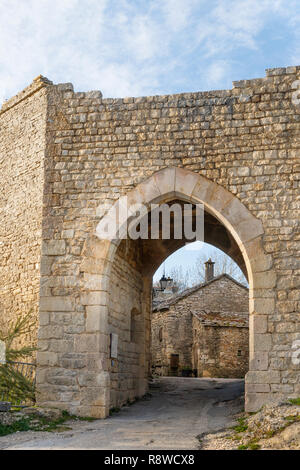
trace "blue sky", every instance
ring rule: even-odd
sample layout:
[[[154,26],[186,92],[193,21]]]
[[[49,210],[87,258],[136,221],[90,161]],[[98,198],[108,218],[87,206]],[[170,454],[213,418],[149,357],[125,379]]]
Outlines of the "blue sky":
[[[300,0],[190,0],[0,0],[0,103],[24,88],[40,73],[56,83],[73,82],[76,91],[101,90],[106,97],[136,96],[231,88],[233,80],[261,77],[265,76],[265,68],[300,64]],[[191,264],[199,252],[184,249],[167,260],[167,270],[176,263],[186,267]]]
[[[180,269],[184,277],[188,271],[192,271],[191,275],[197,270],[197,266],[200,262],[200,270],[203,275],[205,270],[204,263],[210,258],[215,262],[220,262],[220,256],[225,255],[222,251],[212,245],[200,241],[192,243],[186,245],[169,256],[162,265],[158,268],[153,277],[153,281],[156,282],[160,279],[165,272],[167,276],[172,275],[172,270]],[[240,282],[247,282],[242,272],[233,260],[230,260],[235,268],[230,274]],[[196,279],[192,278],[189,283],[192,285]],[[200,281],[199,279],[196,283],[197,285]],[[226,254],[225,258],[229,258]]]
[[[30,83],[35,76],[42,74],[55,82],[73,82],[77,91],[100,89],[106,97],[134,96],[232,88],[232,80],[264,76],[266,68],[300,64],[300,0],[195,0],[152,0],[148,1],[108,0],[0,0],[0,101],[13,95]]]

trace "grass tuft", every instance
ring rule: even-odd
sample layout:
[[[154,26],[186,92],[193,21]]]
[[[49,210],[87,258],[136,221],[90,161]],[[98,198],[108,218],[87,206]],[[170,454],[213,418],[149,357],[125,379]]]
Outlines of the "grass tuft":
[[[67,411],[62,411],[61,417],[55,420],[52,420],[46,417],[35,415],[30,416],[22,418],[9,425],[5,425],[0,423],[0,436],[5,436],[17,432],[32,431],[37,432],[41,431],[46,432],[62,432],[67,431],[73,428],[63,425],[68,421],[74,420],[77,421],[86,421],[91,422],[96,420],[96,418],[88,417],[79,417],[74,415],[70,415]]]
[[[300,406],[300,398],[296,398],[294,399],[290,399],[289,402],[294,405]]]

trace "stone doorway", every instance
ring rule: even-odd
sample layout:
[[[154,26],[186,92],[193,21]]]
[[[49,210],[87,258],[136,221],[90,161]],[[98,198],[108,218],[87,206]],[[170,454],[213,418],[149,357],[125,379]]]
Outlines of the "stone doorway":
[[[185,240],[123,240],[116,242],[100,240],[93,234],[85,245],[83,265],[84,275],[84,288],[88,298],[99,299],[96,306],[87,304],[87,321],[91,325],[90,332],[100,348],[101,369],[96,375],[98,382],[86,387],[83,393],[90,394],[90,413],[106,417],[111,407],[118,407],[125,403],[145,394],[148,388],[149,365],[151,290],[153,273],[166,257],[185,243]],[[261,297],[257,298],[255,287],[260,283],[262,275],[272,276],[270,258],[264,252],[262,246],[263,227],[260,221],[231,193],[215,183],[195,173],[178,168],[168,168],[158,172],[127,194],[128,200],[133,203],[137,201],[148,205],[153,202],[157,204],[173,201],[203,202],[205,207],[205,240],[217,246],[232,257],[246,274],[249,282],[250,329],[250,367],[246,379],[246,406],[248,411],[256,409],[268,397],[261,392],[257,395],[253,383],[259,382],[260,371],[266,368],[266,354],[259,346],[263,340],[267,318],[261,304]],[[141,312],[139,342],[130,341],[130,313],[132,309]],[[111,333],[118,335],[119,347],[118,359],[109,357],[109,339]],[[264,292],[260,289],[260,296]]]

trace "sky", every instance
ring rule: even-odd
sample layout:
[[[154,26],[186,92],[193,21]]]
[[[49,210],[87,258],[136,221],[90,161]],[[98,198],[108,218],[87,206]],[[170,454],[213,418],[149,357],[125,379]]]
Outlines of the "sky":
[[[198,0],[0,0],[0,104],[30,84],[35,77],[41,74],[56,83],[72,82],[76,91],[102,90],[104,97],[140,96],[232,88],[232,81],[266,76],[264,69],[292,65],[300,65],[300,0]],[[197,256],[197,251],[184,248],[166,261],[167,270],[178,263],[186,268]],[[209,257],[210,248],[206,246],[206,251]],[[156,277],[162,274],[161,268]]]
[[[73,82],[76,91],[102,90],[104,97],[139,96],[231,88],[233,80],[261,77],[265,75],[265,68],[300,64],[300,0],[191,0],[18,0],[0,0],[0,102],[12,96],[32,82],[33,78],[41,74],[56,83]]]
[[[165,273],[167,277],[171,274],[172,278],[172,270],[179,268],[183,275],[184,276],[189,270],[193,270],[198,262],[202,262],[201,270],[204,276],[205,267],[202,260],[207,261],[210,257],[213,261],[217,261],[216,256],[224,254],[221,250],[209,244],[198,241],[197,242],[186,244],[186,245],[169,256],[156,271],[153,277],[153,282],[158,282],[164,273]],[[231,274],[241,282],[247,283],[246,279],[240,269],[232,259],[231,261],[235,267],[235,272]]]

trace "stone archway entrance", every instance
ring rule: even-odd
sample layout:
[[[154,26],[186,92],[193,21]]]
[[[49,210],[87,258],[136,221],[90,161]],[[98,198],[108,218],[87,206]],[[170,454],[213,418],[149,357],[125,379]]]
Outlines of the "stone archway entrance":
[[[77,93],[69,83],[55,85],[44,77],[39,77],[27,88],[4,104],[1,110],[1,126],[3,190],[1,203],[3,224],[0,245],[2,259],[0,303],[3,318],[11,320],[33,309],[39,329],[38,347],[37,398],[42,405],[62,408],[81,415],[107,416],[112,388],[109,354],[111,319],[115,325],[121,304],[113,301],[111,293],[112,272],[118,273],[118,255],[126,257],[133,247],[102,242],[94,235],[103,214],[96,211],[101,201],[111,204],[127,193],[132,200],[151,201],[204,201],[211,242],[230,254],[247,273],[250,287],[251,364],[246,380],[247,410],[255,410],[265,403],[299,396],[299,290],[300,286],[299,231],[299,107],[295,89],[300,71],[299,66],[267,70],[265,77],[234,82],[232,89],[171,95],[113,99],[103,97],[100,91]],[[143,254],[143,294],[127,308],[138,310],[147,303],[146,292],[153,267],[180,246],[173,243],[142,246],[148,260],[147,271]],[[129,269],[138,269],[137,260],[129,264],[124,283],[128,286]],[[131,285],[130,292],[140,291],[141,278]],[[124,384],[119,386],[116,395],[126,395]],[[116,282],[117,294],[127,295]],[[29,339],[35,343],[36,328]],[[112,316],[111,302],[117,309]],[[140,385],[144,380],[138,375]]]
[[[93,234],[85,244],[82,266],[83,276],[83,301],[86,313],[86,334],[82,340],[89,344],[87,354],[97,362],[97,370],[83,370],[82,375],[88,380],[82,381],[81,398],[85,404],[77,407],[77,412],[86,412],[98,416],[107,416],[111,406],[118,406],[137,396],[141,396],[147,391],[149,359],[151,285],[153,273],[164,257],[174,251],[172,243],[164,245],[158,253],[158,258],[155,266],[151,255],[146,263],[142,250],[149,253],[149,240],[144,247],[131,240],[116,241],[100,240]],[[268,381],[268,355],[267,346],[269,339],[267,328],[268,303],[264,297],[264,288],[269,287],[275,276],[272,270],[272,261],[270,256],[265,254],[262,247],[263,228],[261,222],[233,195],[222,187],[198,174],[179,168],[166,168],[154,174],[127,194],[129,204],[142,203],[146,205],[153,203],[160,204],[170,201],[177,200],[204,204],[208,216],[218,221],[225,230],[230,243],[225,251],[231,251],[242,269],[246,270],[249,282],[250,338],[250,361],[249,372],[246,377],[246,407],[249,412],[258,409],[269,397],[264,391]],[[139,325],[139,342],[132,341],[132,311],[140,312]],[[118,341],[118,353],[116,357],[109,352],[113,334],[114,341]],[[219,247],[224,242],[220,236]]]

